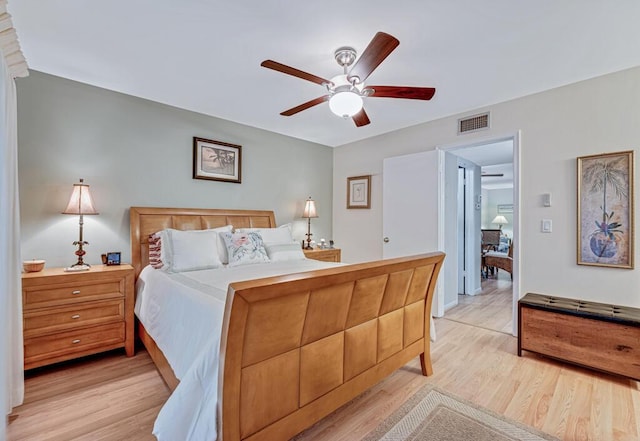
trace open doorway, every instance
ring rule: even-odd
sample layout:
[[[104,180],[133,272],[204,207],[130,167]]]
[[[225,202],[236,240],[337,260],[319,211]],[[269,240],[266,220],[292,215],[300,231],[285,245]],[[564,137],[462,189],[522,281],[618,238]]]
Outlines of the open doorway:
[[[505,267],[486,266],[484,257],[475,255],[480,247],[484,256],[487,247],[481,242],[482,230],[500,230],[500,239],[491,250],[515,260],[514,246],[517,242],[517,209],[518,205],[517,190],[517,136],[483,142],[440,149],[457,157],[461,169],[481,168],[481,180],[463,181],[464,171],[459,171],[455,178],[460,186],[463,182],[465,187],[477,185],[482,188],[459,189],[458,208],[458,250],[465,256],[458,256],[458,275],[468,273],[469,265],[479,265],[483,269],[476,273],[480,278],[479,289],[471,292],[462,285],[455,306],[450,304],[444,313],[447,318],[498,331],[515,334],[516,326],[514,313],[518,295],[517,284],[517,263]],[[465,222],[466,216],[463,210],[476,210],[480,208],[480,224],[461,226],[460,222]],[[481,199],[460,203],[460,198],[481,194]],[[459,284],[469,283],[460,276]],[[444,180],[454,179],[445,173]],[[472,255],[465,253],[464,250],[474,250]],[[474,247],[468,244],[481,244]]]

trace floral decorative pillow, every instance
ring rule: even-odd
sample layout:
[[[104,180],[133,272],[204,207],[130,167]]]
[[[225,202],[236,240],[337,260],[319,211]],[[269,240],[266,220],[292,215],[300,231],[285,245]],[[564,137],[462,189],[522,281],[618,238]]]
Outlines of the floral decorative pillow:
[[[227,247],[229,266],[237,266],[247,264],[269,262],[269,258],[265,249],[261,235],[256,232],[251,232],[233,233],[225,232],[220,234],[223,238]]]

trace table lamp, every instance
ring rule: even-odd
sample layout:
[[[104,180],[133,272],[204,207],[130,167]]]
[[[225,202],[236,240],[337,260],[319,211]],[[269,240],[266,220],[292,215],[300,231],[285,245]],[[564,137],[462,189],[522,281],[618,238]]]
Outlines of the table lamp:
[[[502,225],[504,224],[508,224],[508,222],[504,215],[498,215],[492,220],[492,224],[498,224],[500,230],[502,229]]]
[[[75,254],[78,258],[77,262],[69,268],[75,270],[89,269],[90,265],[83,262],[83,256],[87,253],[83,250],[83,246],[89,244],[83,238],[83,215],[97,215],[98,213],[95,208],[93,202],[89,189],[89,185],[83,183],[82,177],[77,184],[73,184],[73,190],[68,205],[62,214],[66,214],[79,215],[79,239],[72,244],[78,246]]]
[[[305,205],[302,217],[304,218],[308,218],[308,232],[306,233],[307,239],[306,238],[307,246],[304,248],[308,250],[313,249],[311,246],[311,238],[312,234],[310,230],[310,226],[311,218],[316,218],[318,217],[314,200],[309,197],[305,204]]]

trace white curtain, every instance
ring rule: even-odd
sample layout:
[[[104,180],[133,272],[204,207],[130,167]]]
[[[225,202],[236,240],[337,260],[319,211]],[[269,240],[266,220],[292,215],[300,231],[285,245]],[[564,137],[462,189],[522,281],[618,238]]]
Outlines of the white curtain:
[[[0,412],[1,423],[0,428],[0,441],[5,441],[7,416],[15,406],[22,405],[24,394],[21,280],[20,229],[18,187],[17,105],[15,77],[28,75],[27,66],[19,46],[16,33],[7,10],[6,0],[0,0]]]

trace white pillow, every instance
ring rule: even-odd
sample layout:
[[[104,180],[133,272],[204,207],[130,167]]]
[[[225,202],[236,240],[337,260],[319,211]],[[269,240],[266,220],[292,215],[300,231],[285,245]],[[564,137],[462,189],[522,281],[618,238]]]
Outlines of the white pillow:
[[[184,231],[172,229],[167,229],[167,237],[169,238],[171,254],[168,271],[173,272],[179,272],[215,268],[223,265],[218,254],[218,233],[213,230],[192,230]]]
[[[218,234],[217,248],[220,261],[224,264],[228,264],[228,254],[226,246],[224,240],[220,234]],[[210,231],[214,231],[217,233],[232,232],[233,228],[232,224],[226,226],[210,229]]]
[[[293,242],[289,243],[265,243],[265,248],[267,252],[268,256],[271,261],[281,261],[302,260],[306,258],[300,244]]]
[[[289,223],[276,228],[240,228],[235,230],[236,232],[241,233],[256,232],[260,234],[264,243],[287,243],[294,242],[291,231],[291,224]]]
[[[247,264],[269,262],[269,258],[263,244],[260,234],[256,232],[240,232],[232,233],[226,232],[220,234],[224,240],[227,248],[230,267]]]

